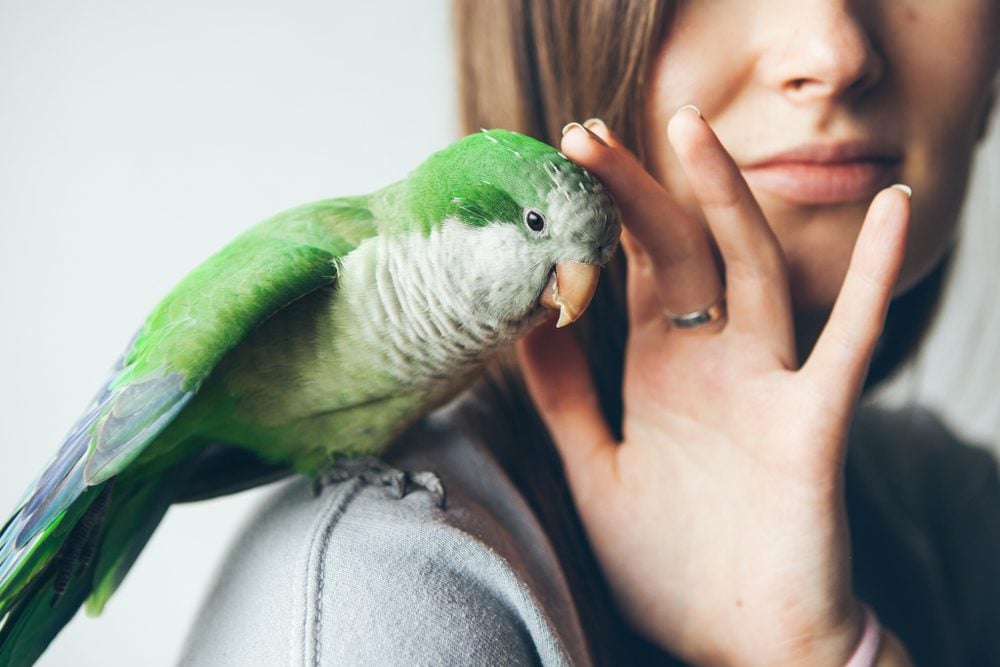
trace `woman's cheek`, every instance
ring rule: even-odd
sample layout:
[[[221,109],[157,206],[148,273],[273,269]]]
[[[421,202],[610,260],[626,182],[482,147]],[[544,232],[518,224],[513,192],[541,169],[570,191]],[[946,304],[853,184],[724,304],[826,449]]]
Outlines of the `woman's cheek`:
[[[891,67],[889,83],[898,99],[899,118],[906,141],[902,180],[913,188],[912,210],[906,257],[897,286],[897,294],[905,292],[933,269],[953,242],[968,183],[970,164],[983,127],[1000,59],[1000,3],[993,0],[952,0],[941,2],[904,2],[890,7],[888,17],[893,23],[885,33],[884,49]]]

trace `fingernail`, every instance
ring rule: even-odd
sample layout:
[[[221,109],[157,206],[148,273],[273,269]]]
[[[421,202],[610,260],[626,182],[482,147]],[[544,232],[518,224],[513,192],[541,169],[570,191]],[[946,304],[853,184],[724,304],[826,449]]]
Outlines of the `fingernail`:
[[[591,138],[595,140],[605,147],[609,147],[605,140],[597,134],[585,126],[584,128],[587,132]]]
[[[586,132],[588,136],[605,146],[609,146],[603,139],[588,128],[586,126],[574,121],[567,124],[561,129],[562,136],[566,136],[570,132],[578,128]]]
[[[678,109],[675,113],[675,116],[679,114],[684,111],[691,111],[695,113],[698,117],[704,119],[703,115],[698,107],[692,104],[686,104]]]
[[[587,131],[579,122],[574,121],[568,123],[562,128],[561,132],[562,136],[565,136],[574,129],[578,128]]]
[[[912,198],[912,189],[907,185],[900,183],[891,186],[892,188],[897,189],[904,193],[908,198]]]
[[[594,117],[587,120],[583,123],[584,128],[589,132],[592,137],[603,145],[609,147],[606,141],[598,134],[592,130],[599,129],[605,132],[608,131],[607,126],[601,118]]]

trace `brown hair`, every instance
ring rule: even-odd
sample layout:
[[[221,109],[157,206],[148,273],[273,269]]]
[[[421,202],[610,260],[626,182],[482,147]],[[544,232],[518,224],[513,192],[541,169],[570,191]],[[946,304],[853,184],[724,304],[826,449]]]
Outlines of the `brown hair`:
[[[646,84],[656,52],[668,30],[676,4],[671,0],[452,0],[461,116],[466,133],[496,126],[515,130],[557,146],[564,123],[596,116],[602,118],[641,160],[645,160],[642,143]],[[531,403],[511,352],[493,364],[482,387],[510,438],[495,439],[495,453],[538,516],[561,560],[596,664],[618,663],[626,654],[633,661],[670,662],[670,658],[634,634],[614,611],[612,600],[576,514],[557,453]],[[574,326],[586,350],[604,414],[616,435],[621,436],[621,385],[627,332],[624,295],[625,259],[620,252],[607,269],[587,314]],[[870,387],[888,376],[913,354],[935,310],[950,255],[915,288],[893,302],[865,387]]]

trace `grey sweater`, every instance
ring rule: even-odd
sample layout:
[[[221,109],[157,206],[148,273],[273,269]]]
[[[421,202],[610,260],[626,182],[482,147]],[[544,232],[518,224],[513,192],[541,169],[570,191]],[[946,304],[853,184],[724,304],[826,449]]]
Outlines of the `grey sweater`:
[[[305,479],[283,484],[248,525],[229,556],[191,631],[181,665],[587,665],[592,663],[568,582],[548,535],[481,438],[459,430],[453,411],[469,408],[467,400],[429,417],[390,461],[404,470],[434,470],[447,486],[447,508],[439,509],[424,489],[397,500],[385,488],[368,486],[355,479],[327,487],[317,499]],[[903,639],[920,665],[1000,665],[1000,487],[995,460],[985,451],[955,442],[928,412],[908,410],[894,414],[867,408],[859,412],[851,439],[846,486],[852,533],[856,590]]]
[[[283,485],[264,506],[235,545],[191,632],[181,663],[187,665],[449,665],[590,664],[571,594],[552,546],[528,506],[481,441],[453,431],[447,409],[426,420],[413,435],[418,444],[391,461],[403,470],[434,470],[443,481],[448,495],[445,509],[438,508],[429,493],[419,488],[398,500],[384,487],[367,486],[357,478],[325,488],[317,499],[309,482],[301,479]]]

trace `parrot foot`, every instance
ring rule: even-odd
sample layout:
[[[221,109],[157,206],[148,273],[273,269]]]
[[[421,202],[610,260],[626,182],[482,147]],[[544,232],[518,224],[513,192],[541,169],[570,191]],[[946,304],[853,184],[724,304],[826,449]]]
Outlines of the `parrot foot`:
[[[323,487],[358,477],[365,484],[385,486],[391,489],[393,496],[398,499],[402,498],[414,487],[421,487],[430,493],[439,507],[444,507],[446,499],[445,488],[439,477],[432,471],[404,471],[393,467],[376,457],[368,456],[346,457],[337,461],[332,468],[315,478],[313,486],[314,495],[319,496]]]

